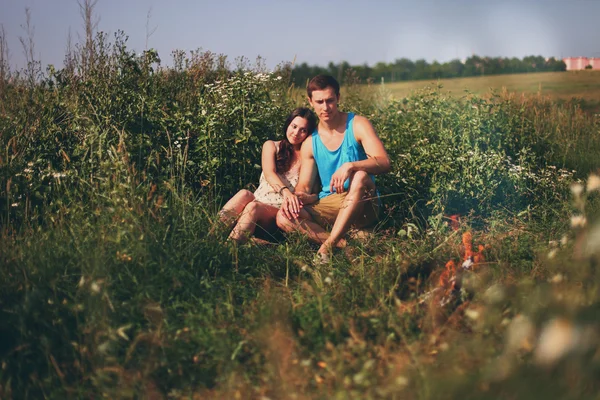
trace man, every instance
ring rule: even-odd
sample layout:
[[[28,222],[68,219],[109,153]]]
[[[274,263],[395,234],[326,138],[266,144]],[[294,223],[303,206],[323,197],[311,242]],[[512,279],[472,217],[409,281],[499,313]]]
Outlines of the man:
[[[334,247],[345,247],[346,243],[344,236],[352,225],[361,228],[373,225],[379,220],[379,201],[373,176],[390,170],[390,161],[384,146],[368,120],[364,117],[339,111],[340,89],[339,84],[332,76],[318,75],[309,82],[307,88],[308,101],[319,118],[317,130],[303,144],[301,150],[301,172],[295,192],[305,206],[299,209],[290,204],[284,203],[277,215],[277,224],[282,230],[289,232],[297,230],[306,234],[313,241],[321,244],[317,254],[319,260],[326,262]],[[309,195],[318,175],[322,185],[318,195]],[[331,226],[331,232],[326,232],[324,226]]]

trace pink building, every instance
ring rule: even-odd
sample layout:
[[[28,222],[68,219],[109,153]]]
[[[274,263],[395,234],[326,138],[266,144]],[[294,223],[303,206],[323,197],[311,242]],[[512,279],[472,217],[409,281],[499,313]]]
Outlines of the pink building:
[[[596,58],[592,57],[593,58],[581,57],[570,57],[566,58],[563,58],[563,60],[566,65],[566,71],[573,70],[584,70],[589,64],[593,70],[600,70],[600,58]]]

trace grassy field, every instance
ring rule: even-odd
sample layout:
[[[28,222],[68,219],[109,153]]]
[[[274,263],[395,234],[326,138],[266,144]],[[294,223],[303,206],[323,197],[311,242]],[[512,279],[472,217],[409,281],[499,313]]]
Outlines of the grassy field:
[[[114,44],[101,34],[71,57],[73,68],[41,74],[39,80],[16,78],[0,86],[0,399],[108,398],[113,399],[478,399],[500,398],[595,399],[600,391],[600,275],[599,120],[569,101],[561,104],[539,95],[524,99],[511,95],[452,97],[435,87],[391,99],[376,87],[351,87],[345,92],[343,109],[368,115],[391,157],[392,171],[376,178],[385,210],[381,224],[363,239],[349,239],[352,251],[336,252],[327,265],[312,265],[317,246],[296,234],[282,237],[267,246],[226,242],[227,230],[218,221],[217,210],[235,191],[257,185],[262,142],[279,137],[284,118],[296,104],[284,70],[268,73],[248,67],[234,72],[219,67],[219,56],[211,53],[177,54],[174,69],[161,67],[154,51],[138,55],[117,38]],[[536,85],[535,75],[518,77]]]
[[[450,79],[443,79],[435,82],[417,81],[388,83],[384,85],[386,91],[394,98],[407,97],[410,93],[429,85],[442,85],[441,91],[455,97],[463,97],[466,90],[479,95],[487,95],[492,89],[499,92],[504,90],[511,93],[528,95],[545,96],[561,102],[573,101],[573,99],[580,104],[583,109],[595,112],[600,111],[600,71],[571,71],[569,72],[557,72],[522,74],[500,75]]]

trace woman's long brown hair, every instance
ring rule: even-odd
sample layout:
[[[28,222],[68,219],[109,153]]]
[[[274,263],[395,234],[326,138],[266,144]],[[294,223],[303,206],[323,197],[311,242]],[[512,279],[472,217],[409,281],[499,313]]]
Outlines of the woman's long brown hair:
[[[310,109],[304,107],[300,107],[295,109],[290,113],[283,126],[283,137],[279,145],[279,150],[276,157],[276,171],[279,173],[285,173],[290,169],[292,160],[293,147],[287,138],[287,130],[292,121],[297,117],[305,118],[308,121],[307,128],[308,135],[311,135],[316,127],[316,118],[314,114]]]

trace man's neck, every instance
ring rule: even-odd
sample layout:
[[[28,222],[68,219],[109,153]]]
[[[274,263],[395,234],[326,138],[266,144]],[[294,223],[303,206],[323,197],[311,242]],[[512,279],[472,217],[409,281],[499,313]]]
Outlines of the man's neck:
[[[327,121],[319,121],[319,132],[329,133],[332,134],[336,132],[341,133],[345,132],[345,118],[347,113],[338,111],[335,117]]]

